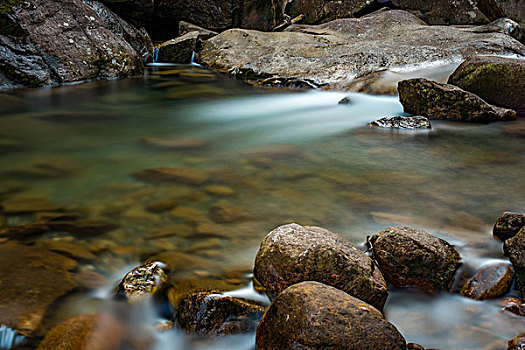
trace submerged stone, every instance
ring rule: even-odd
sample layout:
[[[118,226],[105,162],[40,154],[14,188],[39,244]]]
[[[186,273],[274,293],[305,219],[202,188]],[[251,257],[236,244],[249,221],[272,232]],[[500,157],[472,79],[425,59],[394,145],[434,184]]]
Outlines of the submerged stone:
[[[61,209],[61,206],[46,199],[42,198],[32,198],[28,199],[20,199],[3,201],[0,205],[4,213],[9,215],[31,213],[35,212],[48,211],[56,211]]]
[[[205,171],[193,168],[188,168],[163,167],[159,168],[154,168],[142,170],[133,173],[132,176],[143,181],[156,183],[159,182],[173,182],[194,185],[200,185],[208,181],[210,177]]]
[[[471,278],[467,282],[460,291],[460,294],[471,299],[480,300],[494,299],[504,295],[509,292],[513,281],[513,267],[507,263],[498,263],[486,266],[481,269]]]
[[[430,129],[431,125],[429,119],[425,117],[421,116],[394,116],[392,117],[384,117],[377,120],[369,123],[368,126],[373,126],[387,128],[410,129],[419,129],[421,128]]]
[[[202,139],[184,138],[157,137],[156,137],[147,137],[141,140],[146,145],[167,150],[188,150],[201,149],[208,146],[208,142]]]
[[[267,350],[280,349],[284,350],[301,349],[307,350],[322,349],[337,349],[360,350],[365,349],[388,350],[406,350],[406,342],[395,326],[385,320],[381,312],[369,304],[333,287],[317,282],[307,281],[290,286],[277,296],[266,312],[257,329],[256,338],[256,349],[261,350]]]
[[[118,286],[117,293],[117,297],[125,297],[131,302],[137,302],[142,300],[146,297],[150,297],[156,294],[159,290],[163,289],[166,285],[168,277],[164,269],[167,265],[159,261],[150,261],[140,266],[136,267],[126,274]]]
[[[210,219],[217,223],[231,223],[238,222],[244,220],[248,218],[247,214],[240,208],[233,205],[221,199],[209,208],[209,215]]]
[[[429,234],[425,231],[408,227],[396,226],[380,231],[370,238],[376,260],[380,267],[386,279],[396,287],[417,287],[428,293],[449,289],[456,272],[461,264],[459,254],[452,245],[445,241]]]
[[[512,212],[505,212],[498,218],[493,230],[493,235],[498,238],[504,240],[514,237],[525,225],[525,214]]]
[[[449,84],[443,84],[420,78],[400,81],[398,84],[399,100],[403,106],[405,112],[424,116],[433,119],[443,119],[484,123],[516,119],[516,113],[515,111],[490,105],[479,97],[471,93]]]
[[[254,271],[254,276],[263,286],[268,296],[272,299],[291,285],[304,281],[317,281],[335,287],[371,304],[382,310],[388,294],[386,283],[381,273],[370,258],[356,247],[333,233],[323,228],[310,226],[303,226],[296,224],[287,224],[279,227],[270,232],[263,240],[256,257]]]

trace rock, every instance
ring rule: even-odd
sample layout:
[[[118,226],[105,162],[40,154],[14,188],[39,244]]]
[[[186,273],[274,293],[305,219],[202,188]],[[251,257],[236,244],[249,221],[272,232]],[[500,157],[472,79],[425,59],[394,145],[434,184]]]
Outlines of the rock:
[[[525,225],[525,214],[518,213],[512,212],[505,212],[498,218],[493,230],[493,235],[501,240],[505,240],[514,237]]]
[[[521,300],[517,298],[515,298],[509,297],[504,299],[501,304],[502,305],[504,310],[515,314],[519,316],[525,316],[525,306]]]
[[[293,18],[301,14],[305,14],[304,24],[321,24],[341,18],[359,17],[358,15],[364,11],[368,6],[366,1],[356,0],[343,1],[319,0],[289,0],[285,12]]]
[[[180,21],[179,24],[179,36],[183,36],[188,33],[193,32],[198,32],[202,40],[207,40],[214,36],[218,35],[218,33],[198,26],[188,22],[184,21]]]
[[[407,346],[407,350],[425,350],[424,347],[418,344],[414,343],[408,343]]]
[[[513,280],[513,270],[512,266],[506,263],[496,263],[483,267],[471,278],[467,282],[463,287],[460,292],[461,295],[472,299],[479,300],[495,299],[508,293],[511,287]]]
[[[287,224],[279,227],[270,232],[263,240],[256,257],[254,271],[254,276],[263,286],[268,296],[272,299],[289,286],[304,281],[317,281],[333,286],[375,306],[382,310],[388,294],[385,281],[378,268],[374,268],[374,263],[369,257],[354,246],[328,230],[319,227],[303,226],[296,224]]]
[[[231,188],[226,186],[218,185],[211,185],[205,187],[205,191],[210,194],[212,195],[219,196],[233,196],[237,193]]]
[[[161,290],[166,287],[168,277],[164,269],[166,266],[163,262],[157,261],[150,261],[140,266],[136,267],[126,274],[118,286],[117,293],[117,298],[125,298],[131,302],[139,302],[148,297],[151,297]]]
[[[224,200],[220,200],[213,205],[209,209],[209,215],[210,219],[217,223],[231,223],[238,222],[244,220],[248,218],[247,214],[237,207],[232,205]]]
[[[155,213],[159,213],[167,211],[172,209],[178,206],[178,202],[176,199],[170,198],[166,198],[168,199],[164,199],[156,200],[147,204],[146,207],[147,210]]]
[[[20,199],[5,201],[0,204],[3,212],[8,215],[21,214],[37,212],[48,211],[57,211],[61,209],[61,206],[46,199],[42,198],[31,198],[27,199]]]
[[[525,44],[525,3],[521,0],[495,0],[498,4],[503,10],[505,12],[506,16],[515,21],[519,23],[519,28],[517,29],[516,38]]]
[[[96,256],[91,252],[86,244],[81,242],[71,242],[60,240],[40,240],[37,244],[37,246],[41,246],[49,250],[66,256],[76,260],[83,261],[88,261],[86,262],[97,260],[97,256]]]
[[[77,236],[94,236],[103,234],[109,232],[118,228],[118,225],[114,223],[101,221],[81,220],[77,221],[49,221],[45,223],[50,229],[54,231],[65,232],[70,233]]]
[[[0,238],[5,238],[22,240],[29,237],[38,236],[50,231],[50,228],[44,223],[37,223],[35,224],[29,224],[16,226],[12,226],[0,227]]]
[[[111,350],[120,348],[121,343],[124,335],[124,328],[116,319],[109,315],[92,313],[78,316],[61,323],[50,331],[38,347],[38,350],[67,350],[71,349],[86,350]]]
[[[453,246],[443,240],[429,234],[422,230],[401,226],[396,226],[378,232],[370,239],[376,260],[380,267],[386,279],[396,287],[417,287],[428,293],[444,290],[448,290],[456,272],[460,265],[460,256]]]
[[[50,306],[58,299],[76,288],[69,271],[77,267],[77,262],[59,254],[41,248],[12,243],[0,244],[0,325],[6,326],[25,336],[30,336],[40,325]]]
[[[525,54],[525,46],[503,33],[477,33],[470,28],[461,28],[445,26],[429,26],[413,15],[404,11],[393,10],[380,12],[356,19],[340,19],[317,26],[301,25],[293,25],[281,33],[268,33],[237,29],[228,30],[206,41],[197,54],[196,61],[217,70],[249,81],[258,82],[274,77],[285,79],[309,81],[326,89],[346,90],[355,77],[362,74],[402,66],[410,66],[446,60],[451,60],[476,54]]]
[[[124,19],[137,27],[144,27],[148,25],[153,20],[154,12],[154,0],[128,0],[124,1],[120,0],[102,0],[101,2]]]
[[[88,290],[96,290],[108,285],[112,282],[105,277],[94,271],[90,271],[84,270],[74,275],[74,280],[77,285],[81,288]]]
[[[504,243],[503,248],[505,254],[509,259],[514,267],[515,273],[516,288],[520,290],[522,296],[525,296],[525,256],[522,254],[525,249],[525,227],[523,227],[516,235],[511,238],[507,239]]]
[[[520,350],[525,348],[525,333],[523,333],[519,335],[508,341],[508,345],[507,350]]]
[[[485,123],[497,121],[510,120],[516,119],[516,113],[511,110],[498,107],[489,104],[477,96],[471,93],[449,84],[441,84],[425,79],[417,78],[402,81],[398,83],[399,98],[405,112],[413,114],[423,115],[431,119],[442,119],[466,121]]]
[[[351,296],[341,290],[316,282],[308,281],[290,286],[277,296],[265,314],[257,329],[256,338],[256,346],[257,350],[276,349],[378,349],[393,350],[406,348],[406,343],[403,337],[393,325],[384,319],[380,311],[369,304]]]
[[[56,0],[35,0],[30,3],[19,1],[12,1],[1,12],[0,49],[0,89],[28,86],[54,85],[67,82],[84,81],[90,79],[119,78],[142,73],[145,60],[151,51],[152,45],[148,35],[144,30],[137,29],[125,22],[100,3],[95,1],[72,0],[66,3]]]
[[[430,24],[444,24],[448,25],[455,24],[479,24],[486,23],[490,21],[481,11],[475,3],[471,1],[465,0],[452,1],[448,0],[439,0],[432,2],[421,0],[399,0],[399,7],[402,9],[413,13],[426,22]],[[481,1],[476,2],[480,3]]]
[[[165,264],[166,268],[165,270],[170,272],[171,277],[175,277],[179,274],[183,275],[185,272],[189,272],[200,269],[208,269],[212,268],[210,260],[208,260],[196,255],[188,254],[178,251],[165,251],[147,259],[147,262],[152,262],[159,261]]]
[[[176,314],[176,319],[180,327],[187,332],[211,336],[223,335],[252,332],[256,329],[258,322],[263,316],[265,308],[261,305],[249,300],[239,298],[229,297],[217,291],[213,292],[198,292],[190,293],[181,300],[178,306]]]
[[[178,309],[180,302],[190,294],[197,293],[210,292],[219,290],[224,291],[230,291],[239,288],[239,285],[235,285],[223,280],[209,278],[211,279],[195,279],[179,281],[173,281],[168,291],[167,295],[171,305],[175,310]]]
[[[209,145],[205,140],[200,139],[182,138],[160,137],[147,137],[141,140],[146,145],[161,149],[168,150],[188,150],[201,149]]]
[[[158,52],[157,62],[166,63],[174,63],[187,64],[191,63],[195,51],[199,42],[199,32],[193,31],[182,36],[165,42],[157,46]]]
[[[184,206],[180,206],[170,211],[170,215],[174,216],[174,217],[182,219],[185,223],[194,224],[198,224],[198,223],[207,221],[206,215],[199,210],[191,207]]]
[[[171,182],[180,183],[198,186],[208,181],[210,177],[206,172],[198,169],[190,168],[174,168],[164,167],[162,168],[154,168],[138,171],[132,174],[134,177],[143,181],[156,183],[159,182]]]
[[[270,31],[283,22],[285,9],[289,2],[288,0],[244,0],[240,2],[239,14],[234,21],[234,27],[264,31]]]
[[[420,116],[410,116],[412,117],[404,116],[396,116],[392,117],[384,117],[372,122],[367,125],[374,126],[386,128],[411,129],[418,129],[422,128],[426,129],[430,129],[431,127],[430,121],[426,117]]]
[[[494,105],[516,110],[520,115],[525,116],[525,60],[502,57],[475,56],[469,58],[461,64],[449,78],[448,83],[459,87],[464,90],[474,93],[485,101]]]

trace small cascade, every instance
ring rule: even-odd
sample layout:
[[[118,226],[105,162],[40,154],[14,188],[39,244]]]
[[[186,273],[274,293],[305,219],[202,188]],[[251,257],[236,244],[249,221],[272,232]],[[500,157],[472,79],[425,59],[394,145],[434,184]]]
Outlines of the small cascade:
[[[153,63],[157,63],[158,61],[159,48],[155,48],[154,46],[153,51]]]
[[[195,58],[195,51],[192,51],[192,55],[191,57],[190,64],[193,65],[195,64],[194,60]]]
[[[25,337],[21,335],[20,335],[14,330],[8,327],[1,325],[0,326],[0,350],[7,350],[11,349],[22,342],[23,341]]]

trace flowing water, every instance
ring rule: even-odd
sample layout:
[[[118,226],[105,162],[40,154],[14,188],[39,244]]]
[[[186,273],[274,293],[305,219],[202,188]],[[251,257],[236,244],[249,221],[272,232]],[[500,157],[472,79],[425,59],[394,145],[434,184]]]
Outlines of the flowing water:
[[[115,284],[134,264],[163,251],[177,251],[189,260],[177,278],[184,280],[215,278],[239,285],[233,294],[265,301],[249,286],[249,276],[260,240],[274,227],[291,222],[326,227],[361,247],[366,236],[392,225],[403,224],[427,230],[457,245],[465,264],[473,269],[496,259],[504,259],[500,243],[491,237],[491,226],[503,211],[525,211],[523,171],[525,167],[525,142],[503,128],[521,121],[483,125],[433,121],[431,130],[419,131],[382,130],[365,126],[368,121],[403,112],[397,98],[318,91],[298,92],[259,89],[194,66],[151,66],[144,77],[115,81],[105,81],[47,89],[29,89],[0,95],[0,201],[44,198],[86,219],[112,221],[119,228],[98,236],[77,237],[57,232],[45,234],[37,240],[60,240],[85,243],[98,258],[81,264],[81,269],[96,271],[111,280],[99,291],[74,294],[60,301],[45,323],[48,327],[79,313],[116,308],[108,299]],[[524,329],[525,321],[502,310],[496,301],[476,302],[454,294],[424,295],[411,291],[393,290],[384,309],[387,319],[396,325],[409,342],[442,349],[505,349],[506,341]],[[190,337],[175,329],[161,334],[150,330],[144,332],[155,339],[155,349],[254,349],[254,334],[208,339]],[[141,170],[161,167],[182,167],[196,169],[210,177],[205,184],[152,183],[131,175]],[[138,330],[152,325],[157,315],[140,306],[127,327]],[[6,226],[35,222],[35,215],[0,215]],[[226,219],[213,218],[213,206],[230,205],[235,213]],[[166,211],[151,210],[152,203],[175,201]],[[350,104],[337,104],[344,97],[349,96]]]

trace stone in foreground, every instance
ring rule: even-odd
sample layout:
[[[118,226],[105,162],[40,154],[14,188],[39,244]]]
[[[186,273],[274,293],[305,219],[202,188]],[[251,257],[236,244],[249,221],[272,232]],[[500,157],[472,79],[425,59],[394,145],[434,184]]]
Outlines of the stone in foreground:
[[[501,240],[505,240],[514,237],[525,225],[525,214],[518,213],[512,212],[505,212],[498,218],[493,230],[493,235]]]
[[[420,78],[399,81],[398,86],[399,98],[405,112],[408,113],[426,116],[430,119],[443,119],[484,123],[516,119],[516,113],[515,111],[490,105],[479,97],[471,93],[449,84],[443,84]]]
[[[456,272],[460,265],[460,256],[453,246],[441,239],[431,235],[422,230],[400,226],[396,226],[377,232],[370,240],[374,250],[376,259],[386,279],[396,287],[416,287],[428,293],[444,290],[448,290]]]
[[[525,60],[505,57],[473,56],[469,58],[461,64],[449,78],[448,83],[475,94],[491,104],[502,107],[512,109],[517,111],[519,115],[525,115]]]
[[[522,297],[525,296],[525,256],[523,253],[525,250],[525,227],[523,227],[515,236],[506,240],[503,247],[504,252],[511,262],[514,268],[515,272],[516,287],[520,290]]]
[[[277,227],[267,235],[262,242],[256,257],[254,271],[254,276],[264,287],[267,295],[272,299],[289,286],[304,281],[317,281],[335,287],[368,303],[382,310],[388,294],[385,280],[379,270],[368,256],[353,245],[335,234],[323,228],[310,226],[302,226],[294,223]]]
[[[373,126],[385,128],[406,129],[430,129],[431,125],[429,119],[425,117],[421,116],[394,116],[392,117],[384,117],[377,120],[369,123],[368,126]]]
[[[344,292],[333,287],[317,282],[308,281],[293,285],[284,290],[272,303],[258,326],[256,336],[256,350],[272,350],[276,349],[285,350],[299,349],[306,350],[324,349],[373,350],[403,350],[407,347],[405,340],[395,327],[383,318],[381,312],[369,304],[351,296]]]
[[[151,297],[165,286],[168,279],[167,273],[163,270],[165,264],[159,261],[152,261],[136,267],[126,274],[120,283],[117,290],[117,296],[127,298],[130,302],[134,302],[142,300],[147,297]]]
[[[259,321],[263,316],[265,308],[261,305],[245,299],[230,297],[219,292],[194,292],[187,295],[179,302],[176,316],[179,326],[187,332],[203,335],[213,336],[254,332]]]
[[[520,350],[525,349],[525,333],[523,333],[519,335],[508,341],[507,350]]]
[[[463,287],[460,292],[461,295],[472,299],[479,300],[495,299],[508,293],[511,287],[513,279],[513,267],[507,263],[496,263],[483,267],[471,278],[467,282]]]

